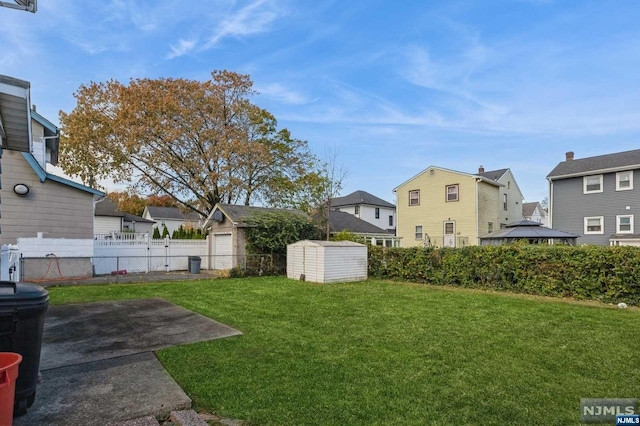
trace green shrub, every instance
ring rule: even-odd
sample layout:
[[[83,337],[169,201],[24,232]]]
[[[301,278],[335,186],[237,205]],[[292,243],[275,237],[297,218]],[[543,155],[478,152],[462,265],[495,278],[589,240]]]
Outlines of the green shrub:
[[[565,246],[527,245],[515,244],[499,246],[472,246],[461,248],[393,248],[369,247],[369,276],[376,278],[391,279],[433,284],[495,290],[556,297],[570,297],[583,300],[596,300],[612,303],[623,302],[636,305],[640,305],[640,247]]]

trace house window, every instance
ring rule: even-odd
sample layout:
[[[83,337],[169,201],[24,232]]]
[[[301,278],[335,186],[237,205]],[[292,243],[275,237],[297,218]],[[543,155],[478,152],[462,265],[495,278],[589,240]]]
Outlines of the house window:
[[[418,240],[422,240],[423,238],[423,229],[422,225],[416,225],[415,228],[415,239]]]
[[[630,234],[634,233],[634,224],[633,215],[620,215],[616,217],[616,233],[621,234],[629,233]]]
[[[454,185],[450,185],[446,186],[446,201],[449,202],[458,201],[459,199],[459,186],[460,185],[456,184]]]
[[[505,194],[503,194],[503,210],[506,211],[508,210],[508,196],[505,192]]]
[[[494,229],[494,225],[493,222],[488,222],[488,233],[492,233]]]
[[[380,209],[376,207],[375,210],[375,217],[376,219],[380,219]]]
[[[585,194],[594,193],[598,193],[603,192],[603,175],[595,175],[593,176],[585,176],[583,179],[583,193]]]
[[[355,206],[355,210],[354,214],[356,214],[356,215],[360,214],[360,206]]]
[[[504,229],[508,226],[507,225],[506,223],[500,223],[500,229]]]
[[[393,226],[393,215],[389,215],[389,226]]]
[[[597,217],[584,217],[584,234],[604,234],[604,216],[599,216]]]
[[[411,190],[413,191],[409,191],[409,205],[412,206],[416,206],[420,204],[420,191],[418,190]]]
[[[633,171],[626,171],[622,172],[616,173],[616,191],[633,190]]]

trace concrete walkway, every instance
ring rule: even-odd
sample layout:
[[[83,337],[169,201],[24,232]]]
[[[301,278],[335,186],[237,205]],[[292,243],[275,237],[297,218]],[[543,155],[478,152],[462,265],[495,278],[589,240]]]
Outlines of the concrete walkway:
[[[146,416],[167,417],[171,411],[190,408],[192,402],[159,363],[152,351],[180,344],[191,343],[239,335],[241,332],[203,316],[160,299],[139,300],[54,306],[46,314],[41,363],[43,382],[38,385],[35,403],[24,416],[14,419],[15,426],[40,425],[54,425],[83,426],[89,424],[103,424]]]

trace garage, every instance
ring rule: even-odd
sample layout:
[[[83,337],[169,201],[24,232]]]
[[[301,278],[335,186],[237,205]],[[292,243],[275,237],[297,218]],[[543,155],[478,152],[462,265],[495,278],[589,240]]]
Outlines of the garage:
[[[213,246],[212,269],[224,270],[233,268],[233,257],[232,234],[213,234]]]

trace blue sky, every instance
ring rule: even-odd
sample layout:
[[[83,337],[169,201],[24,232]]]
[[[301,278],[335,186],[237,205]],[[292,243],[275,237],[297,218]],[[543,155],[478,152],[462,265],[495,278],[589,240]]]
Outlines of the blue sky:
[[[305,139],[318,156],[329,150],[337,152],[339,162],[348,172],[342,195],[361,189],[393,202],[393,188],[431,165],[474,173],[481,164],[488,170],[510,167],[527,201],[538,201],[547,195],[546,176],[570,149],[578,158],[640,148],[640,2],[634,0],[598,1],[577,0],[377,1],[209,0],[194,3],[175,0],[105,0],[98,2],[71,0],[40,0],[36,14],[0,8],[0,73],[32,82],[32,100],[39,112],[57,124],[59,110],[71,111],[74,106],[73,92],[83,83],[113,79],[125,82],[132,78],[180,77],[205,80],[215,68],[250,74],[259,93],[254,102],[273,113],[296,138]]]

